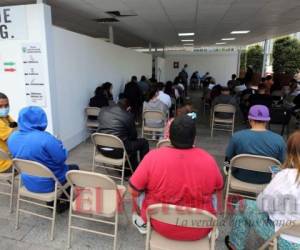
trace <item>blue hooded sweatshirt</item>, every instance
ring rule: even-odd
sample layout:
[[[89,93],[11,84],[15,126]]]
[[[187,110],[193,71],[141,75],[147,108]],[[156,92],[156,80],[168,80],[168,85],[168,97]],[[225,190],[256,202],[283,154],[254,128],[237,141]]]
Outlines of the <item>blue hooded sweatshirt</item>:
[[[67,156],[67,151],[63,147],[62,143],[49,133],[45,131],[47,124],[47,118],[45,112],[40,107],[31,106],[24,108],[20,111],[18,120],[19,130],[11,135],[8,140],[8,147],[14,158],[29,160],[38,162],[48,167],[63,185],[66,181],[65,177],[68,167],[65,163]],[[29,191],[41,193],[52,192],[54,189],[54,181],[50,178],[32,176],[24,173],[21,177],[24,185]]]

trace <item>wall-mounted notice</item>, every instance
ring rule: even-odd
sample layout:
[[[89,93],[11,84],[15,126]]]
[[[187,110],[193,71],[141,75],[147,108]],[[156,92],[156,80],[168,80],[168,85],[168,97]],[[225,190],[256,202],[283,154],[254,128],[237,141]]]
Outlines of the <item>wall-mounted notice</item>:
[[[17,40],[26,39],[27,37],[27,25],[26,10],[25,6],[8,6],[6,7],[0,7],[0,41],[4,40],[19,39]]]
[[[46,107],[46,87],[44,82],[43,67],[42,58],[43,58],[40,44],[29,43],[31,44],[22,44],[23,62],[24,72],[25,86],[27,101],[27,105],[33,105],[37,106]]]

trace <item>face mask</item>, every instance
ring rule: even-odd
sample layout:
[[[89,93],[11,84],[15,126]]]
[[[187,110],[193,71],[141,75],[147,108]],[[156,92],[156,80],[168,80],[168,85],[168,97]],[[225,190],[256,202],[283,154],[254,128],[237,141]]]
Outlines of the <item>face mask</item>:
[[[9,113],[9,107],[5,108],[0,108],[0,117],[7,117]]]

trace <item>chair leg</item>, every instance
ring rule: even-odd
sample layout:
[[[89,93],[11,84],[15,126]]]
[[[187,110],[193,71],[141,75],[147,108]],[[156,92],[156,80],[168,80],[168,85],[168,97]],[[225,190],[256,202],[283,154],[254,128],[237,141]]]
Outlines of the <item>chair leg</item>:
[[[16,215],[16,220],[15,229],[17,230],[19,227],[19,215],[20,199],[20,194],[19,192],[20,188],[20,184],[21,180],[19,180],[19,185],[17,199]]]
[[[11,182],[11,186],[10,199],[10,213],[12,213],[13,201],[14,187],[14,168],[13,170]]]
[[[116,212],[115,222],[114,237],[113,250],[116,250],[117,248],[117,243],[118,229],[118,212]]]
[[[67,249],[69,249],[71,245],[71,228],[72,212],[72,208],[71,203],[70,201],[69,215],[68,230],[67,246]]]
[[[57,197],[55,197],[53,208],[52,217],[53,215],[51,227],[51,232],[50,239],[53,240],[54,238],[54,230],[56,215],[57,201]]]

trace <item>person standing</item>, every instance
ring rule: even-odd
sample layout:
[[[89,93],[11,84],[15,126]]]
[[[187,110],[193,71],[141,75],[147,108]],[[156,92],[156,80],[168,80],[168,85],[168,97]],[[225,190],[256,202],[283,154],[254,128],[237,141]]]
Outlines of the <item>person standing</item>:
[[[180,79],[181,77],[182,83],[184,86],[185,96],[187,96],[188,86],[188,75],[187,70],[188,66],[186,63],[183,68],[179,74]]]

